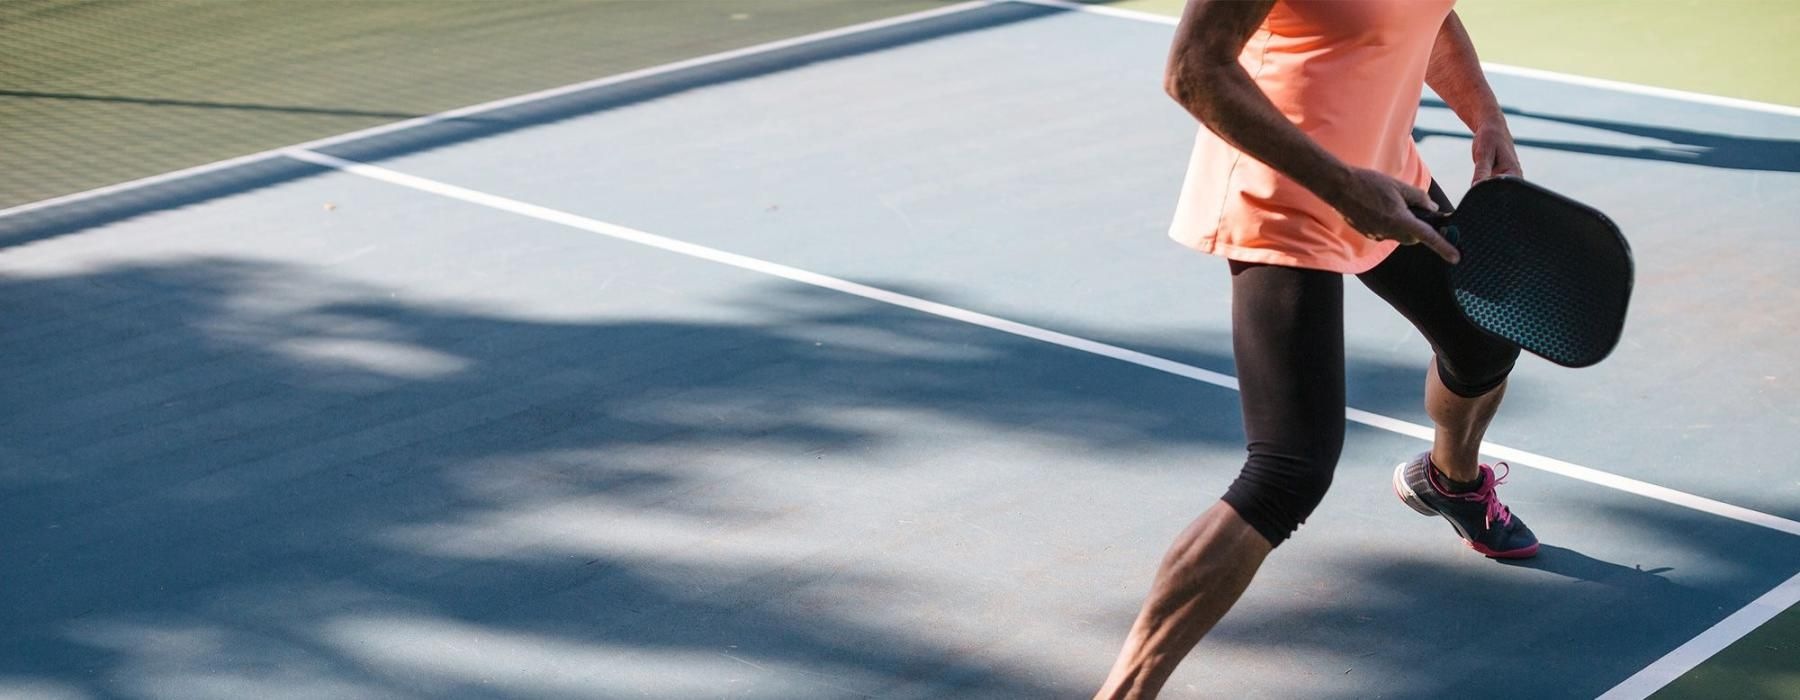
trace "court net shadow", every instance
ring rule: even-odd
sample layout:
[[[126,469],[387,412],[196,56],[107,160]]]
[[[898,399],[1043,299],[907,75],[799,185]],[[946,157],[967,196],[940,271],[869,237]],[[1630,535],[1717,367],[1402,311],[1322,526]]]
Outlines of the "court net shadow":
[[[193,100],[117,95],[0,89],[0,98],[16,98],[34,100],[84,102],[245,112],[264,112],[284,114],[304,114],[401,119],[415,118],[425,115],[410,113],[335,107]]]
[[[1744,136],[1561,115],[1506,107],[1502,111],[1510,116],[1576,126],[1629,136],[1662,141],[1667,145],[1625,146],[1535,138],[1519,138],[1515,142],[1520,146],[1611,157],[1658,161],[1727,169],[1778,172],[1800,172],[1800,141]],[[1469,133],[1414,127],[1414,141],[1432,137],[1469,138]],[[1426,99],[1420,103],[1425,108],[1448,109],[1448,105],[1438,100]]]

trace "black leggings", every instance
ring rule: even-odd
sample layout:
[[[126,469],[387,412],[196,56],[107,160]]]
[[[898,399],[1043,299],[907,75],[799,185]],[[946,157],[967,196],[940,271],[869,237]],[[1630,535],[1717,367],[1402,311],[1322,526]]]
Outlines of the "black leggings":
[[[1231,261],[1233,343],[1249,454],[1245,466],[1222,499],[1273,545],[1280,545],[1311,513],[1327,491],[1343,444],[1345,426],[1343,277],[1340,273]],[[1446,283],[1447,264],[1422,245],[1403,246],[1358,279],[1414,324],[1434,348],[1438,375],[1452,392],[1470,398],[1488,393],[1503,384],[1520,351],[1516,345],[1481,331],[1462,315]],[[1434,182],[1431,195],[1443,205],[1449,204]]]

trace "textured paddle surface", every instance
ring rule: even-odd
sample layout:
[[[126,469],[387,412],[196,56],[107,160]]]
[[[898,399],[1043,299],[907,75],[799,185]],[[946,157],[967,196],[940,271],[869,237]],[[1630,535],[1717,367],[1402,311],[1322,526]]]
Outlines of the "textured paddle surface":
[[[1615,225],[1600,212],[1520,179],[1502,178],[1480,182],[1470,190],[1453,216],[1447,233],[1462,252],[1463,262],[1451,268],[1451,283],[1463,312],[1481,328],[1518,343],[1522,348],[1564,366],[1581,367],[1595,364],[1609,355],[1621,336],[1633,282],[1633,268],[1629,247]]]

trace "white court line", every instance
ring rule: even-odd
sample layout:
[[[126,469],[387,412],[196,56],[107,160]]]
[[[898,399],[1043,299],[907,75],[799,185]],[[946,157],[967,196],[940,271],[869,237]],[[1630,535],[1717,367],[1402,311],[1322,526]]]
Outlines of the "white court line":
[[[1577,75],[1489,62],[1482,62],[1482,67],[1486,72],[1608,90],[1745,110],[1800,117],[1800,107],[1763,102]],[[1163,14],[1080,3],[1067,0],[1002,0],[1010,2],[1058,8],[1072,11],[1173,26],[1178,23],[1178,18]]]
[[[1794,535],[1800,536],[1800,522],[1699,496],[1535,453],[1483,440],[1480,452],[1509,462],[1618,490]],[[1434,428],[1352,408],[1346,414],[1351,421],[1429,441],[1433,439]]]
[[[1707,630],[1669,653],[1600,696],[1598,700],[1637,700],[1649,696],[1789,608],[1800,603],[1800,575],[1799,573]]]
[[[568,94],[755,55],[995,5],[1006,0],[973,0],[968,2],[847,26],[722,52],[482,103],[223,160],[98,188],[0,209],[0,218],[64,204],[110,195],[223,170],[280,156],[293,149],[319,149],[346,142],[462,118],[557,97]]]
[[[583,216],[315,152],[297,149],[285,153],[296,159],[401,186],[689,256],[877,301],[1122,361],[1237,391],[1237,378],[1141,352],[742,255],[661,236]],[[1483,443],[1484,452],[1533,468],[1741,522],[1800,536],[1800,522],[1493,443]],[[1346,413],[1352,422],[1426,440],[1432,439],[1433,428],[1353,408]]]
[[[1162,24],[1173,26],[1178,24],[1178,18],[1173,16],[1143,11],[1112,7],[1104,5],[1094,5],[1064,0],[1003,0],[1008,1],[1087,13]]]
[[[1482,66],[1487,72],[1629,93],[1788,116],[1800,117],[1800,107],[1769,103],[1625,82],[1487,62],[1482,62]]]

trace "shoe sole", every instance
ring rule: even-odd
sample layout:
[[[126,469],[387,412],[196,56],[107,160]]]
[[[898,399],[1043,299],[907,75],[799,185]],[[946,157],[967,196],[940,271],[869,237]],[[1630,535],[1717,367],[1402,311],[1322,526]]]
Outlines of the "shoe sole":
[[[1406,505],[1423,516],[1441,518],[1448,522],[1468,547],[1489,558],[1504,559],[1522,559],[1534,557],[1540,548],[1537,543],[1516,550],[1500,551],[1492,550],[1475,542],[1467,536],[1456,522],[1430,506],[1406,483],[1405,471],[1409,463],[1404,462],[1397,465],[1391,481],[1396,496]]]
[[[1525,559],[1534,557],[1539,549],[1539,545],[1535,543],[1526,547],[1514,550],[1504,551],[1494,551],[1470,541],[1465,540],[1466,544],[1472,549],[1490,558],[1499,559]]]

